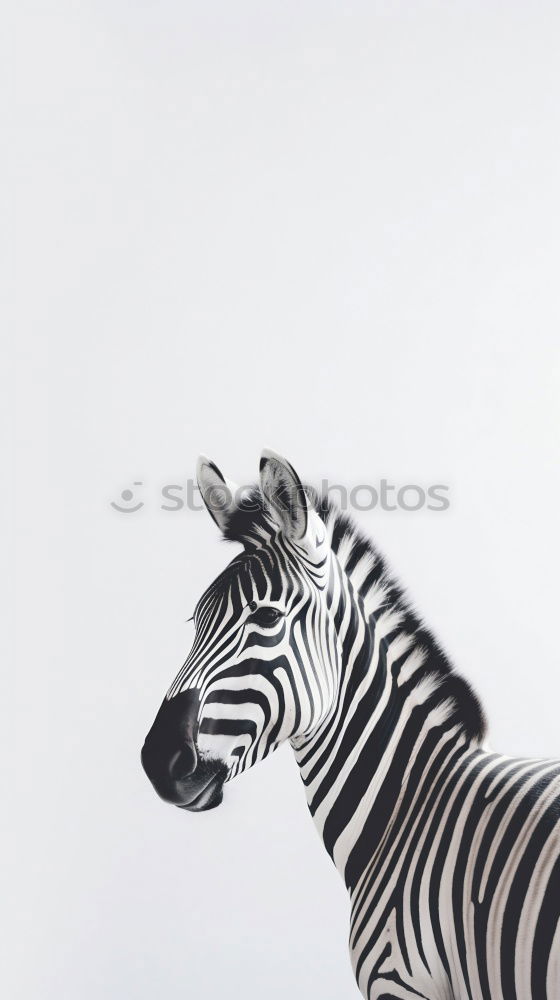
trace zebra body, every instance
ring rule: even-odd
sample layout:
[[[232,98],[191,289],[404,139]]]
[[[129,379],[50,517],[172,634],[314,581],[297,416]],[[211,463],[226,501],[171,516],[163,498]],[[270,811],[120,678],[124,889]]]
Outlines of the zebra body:
[[[386,836],[380,850],[352,891],[351,956],[358,985],[365,997],[490,998],[560,997],[558,916],[560,901],[559,844],[553,828],[557,824],[560,783],[558,766],[548,762],[521,761],[490,754],[451,738],[450,745],[434,750],[434,764],[429,789],[409,790],[408,803],[396,810],[393,833]]]
[[[310,811],[324,844],[348,887],[351,903],[350,954],[358,986],[367,1000],[458,1000],[560,1000],[560,762],[512,760],[484,749],[485,721],[476,697],[409,606],[378,552],[343,515],[302,487],[291,465],[268,451],[261,462],[261,488],[241,498],[208,459],[199,463],[199,482],[203,498],[225,536],[244,547],[201,598],[195,612],[196,637],[191,651],[165,698],[143,749],[143,765],[162,798],[196,812],[220,804],[225,784],[289,739],[295,752]]]

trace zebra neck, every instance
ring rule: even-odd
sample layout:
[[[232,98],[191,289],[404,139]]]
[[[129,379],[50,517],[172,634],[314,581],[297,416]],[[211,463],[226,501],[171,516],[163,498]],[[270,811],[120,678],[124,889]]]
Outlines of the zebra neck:
[[[412,796],[428,795],[430,781],[438,779],[432,768],[441,766],[440,757],[469,742],[461,726],[453,716],[454,702],[439,691],[443,679],[430,671],[429,662],[423,663],[425,653],[415,649],[410,639],[391,630],[391,620],[386,616],[365,618],[357,601],[354,613],[354,658],[348,658],[348,643],[336,699],[329,717],[314,738],[295,750],[311,814],[328,851],[351,893],[356,889],[366,870],[402,823]],[[356,635],[362,636],[356,653]]]

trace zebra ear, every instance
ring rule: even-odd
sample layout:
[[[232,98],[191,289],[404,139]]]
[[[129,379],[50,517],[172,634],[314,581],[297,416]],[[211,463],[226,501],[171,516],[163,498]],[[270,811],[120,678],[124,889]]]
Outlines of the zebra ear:
[[[260,480],[261,490],[275,517],[286,536],[295,541],[301,541],[306,534],[308,523],[308,501],[299,477],[291,465],[283,457],[266,448],[262,453],[260,463]]]
[[[238,488],[236,484],[224,477],[216,465],[204,455],[198,457],[197,468],[197,481],[204,504],[215,522],[223,532],[226,528],[230,517],[236,507],[235,498]]]

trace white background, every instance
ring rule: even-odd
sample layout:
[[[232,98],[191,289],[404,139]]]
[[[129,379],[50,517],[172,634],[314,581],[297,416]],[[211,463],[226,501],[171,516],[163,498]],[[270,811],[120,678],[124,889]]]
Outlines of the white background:
[[[187,619],[201,591],[231,556],[205,513],[160,511],[158,493],[164,483],[184,483],[204,450],[234,479],[251,481],[263,445],[285,453],[307,481],[449,483],[451,503],[448,513],[364,513],[359,519],[387,553],[418,606],[488,707],[493,746],[511,754],[558,755],[558,343],[560,16],[554,2],[214,2],[23,2],[14,6],[14,178],[16,217],[16,372],[8,368],[16,448],[5,495],[13,499],[18,555],[15,658],[6,659],[1,732],[8,779],[6,869],[9,1000],[236,998],[349,1000],[357,995],[347,957],[347,897],[307,814],[297,769],[287,748],[228,787],[222,808],[202,816],[187,815],[158,801],[139,765],[142,740],[193,636]],[[125,516],[109,506],[136,479],[143,510]]]

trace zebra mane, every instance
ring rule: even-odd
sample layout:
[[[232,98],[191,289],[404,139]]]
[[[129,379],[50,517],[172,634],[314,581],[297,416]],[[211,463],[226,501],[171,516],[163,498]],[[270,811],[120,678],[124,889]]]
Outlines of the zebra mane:
[[[373,543],[350,518],[339,509],[328,496],[321,496],[311,487],[304,485],[306,495],[325,526],[331,547],[363,603],[366,618],[383,624],[383,635],[391,635],[394,651],[402,663],[399,676],[405,680],[417,674],[418,682],[432,681],[437,687],[439,698],[450,705],[449,715],[470,739],[482,741],[486,731],[486,721],[480,701],[468,681],[454,671],[452,663],[433,634],[415,610],[403,588],[390,571],[384,558]],[[261,546],[277,528],[258,485],[247,491],[230,517],[223,533],[224,540],[241,543],[248,552]]]

